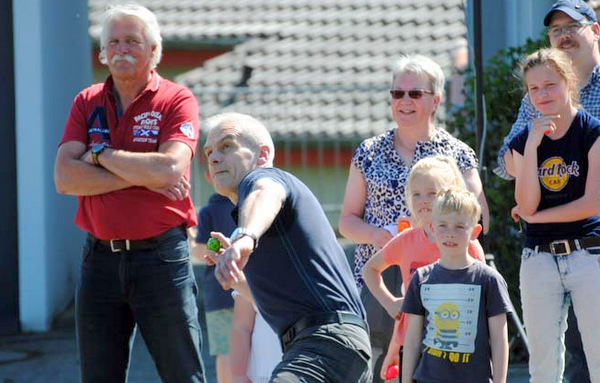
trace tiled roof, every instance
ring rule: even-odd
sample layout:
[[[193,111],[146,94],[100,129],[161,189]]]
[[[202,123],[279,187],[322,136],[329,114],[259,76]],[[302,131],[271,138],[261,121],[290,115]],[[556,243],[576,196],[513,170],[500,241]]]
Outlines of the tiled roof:
[[[462,0],[176,0],[138,0],[157,14],[165,42],[206,42],[239,41],[232,51],[210,60],[202,67],[179,76],[177,80],[191,87],[199,97],[202,118],[229,109],[251,114],[264,121],[275,137],[306,135],[322,138],[365,137],[381,132],[392,124],[388,90],[391,79],[391,66],[400,53],[421,53],[439,62],[448,77],[451,67],[450,50],[464,39],[466,32]],[[99,33],[99,18],[109,0],[90,0],[90,34],[96,39]],[[236,96],[232,96],[243,75],[250,67],[251,74]]]

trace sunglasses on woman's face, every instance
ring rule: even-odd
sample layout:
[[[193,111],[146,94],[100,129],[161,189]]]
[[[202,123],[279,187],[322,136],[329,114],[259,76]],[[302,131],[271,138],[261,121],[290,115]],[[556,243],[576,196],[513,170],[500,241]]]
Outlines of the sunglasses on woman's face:
[[[391,89],[390,93],[393,99],[402,99],[407,92],[408,96],[412,99],[420,99],[423,95],[424,94],[434,94],[434,92],[428,90],[422,89],[415,89],[407,91],[399,89]]]

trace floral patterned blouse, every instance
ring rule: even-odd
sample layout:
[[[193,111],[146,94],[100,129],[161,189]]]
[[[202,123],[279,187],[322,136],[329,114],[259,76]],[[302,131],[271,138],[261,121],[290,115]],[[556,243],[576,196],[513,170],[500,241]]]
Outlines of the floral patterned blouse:
[[[463,173],[479,165],[474,151],[467,145],[443,129],[437,128],[431,140],[417,142],[412,162],[407,165],[394,148],[393,140],[396,127],[390,129],[386,132],[363,141],[356,150],[352,159],[352,163],[362,174],[366,182],[367,190],[366,202],[363,219],[367,223],[379,227],[396,224],[400,217],[410,215],[405,200],[405,184],[409,173],[413,165],[420,159],[434,155],[445,155],[455,159],[459,169]],[[354,275],[358,286],[362,287],[364,283],[362,276],[362,269],[367,260],[377,251],[372,244],[357,244],[355,252],[355,258]]]

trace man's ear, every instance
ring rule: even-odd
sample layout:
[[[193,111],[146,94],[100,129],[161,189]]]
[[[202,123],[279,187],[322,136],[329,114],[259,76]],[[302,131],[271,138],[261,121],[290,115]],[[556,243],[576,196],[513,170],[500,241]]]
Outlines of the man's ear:
[[[481,224],[477,224],[473,229],[471,237],[471,240],[473,240],[477,239],[481,232],[482,232],[483,228]]]
[[[591,26],[592,30],[594,33],[596,40],[600,39],[600,25],[597,23],[593,23]]]
[[[260,167],[264,167],[272,165],[270,162],[271,152],[271,148],[267,145],[260,145],[259,152],[259,156],[257,162],[257,166]]]

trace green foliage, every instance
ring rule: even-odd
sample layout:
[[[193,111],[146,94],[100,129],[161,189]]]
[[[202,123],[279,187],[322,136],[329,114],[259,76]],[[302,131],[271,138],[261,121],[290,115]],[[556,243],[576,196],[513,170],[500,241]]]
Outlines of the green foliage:
[[[491,224],[489,234],[483,238],[484,247],[487,252],[495,255],[498,268],[506,279],[515,308],[520,311],[519,284],[519,260],[522,244],[519,228],[511,219],[510,212],[514,204],[514,182],[504,180],[490,172],[497,166],[497,155],[504,138],[508,133],[517,116],[521,101],[524,94],[518,67],[519,63],[526,55],[548,45],[546,39],[534,41],[529,38],[524,45],[499,51],[489,61],[485,67],[483,77],[487,126],[487,133],[482,164],[485,168],[483,175],[484,187],[490,209]],[[447,129],[452,132],[458,132],[460,138],[475,149],[475,79],[473,70],[466,70],[465,101],[463,105],[450,113],[447,124]]]

